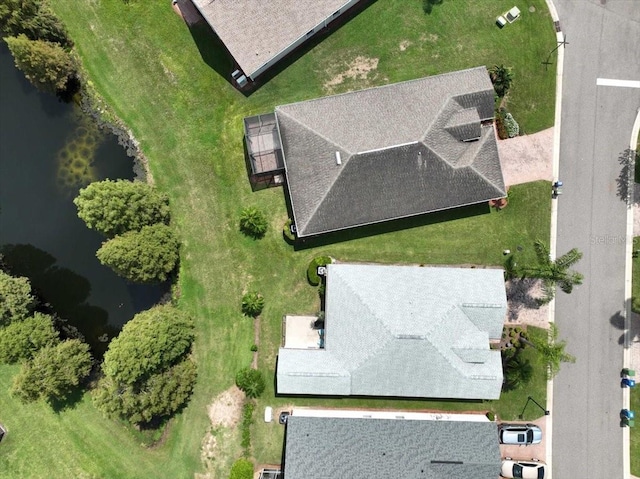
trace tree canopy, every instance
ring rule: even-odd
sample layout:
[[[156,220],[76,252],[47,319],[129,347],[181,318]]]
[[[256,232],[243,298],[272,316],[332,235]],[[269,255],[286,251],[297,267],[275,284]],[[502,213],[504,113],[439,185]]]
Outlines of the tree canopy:
[[[94,396],[95,405],[109,416],[122,418],[136,424],[149,423],[155,419],[170,416],[181,408],[191,396],[196,379],[196,366],[188,357],[194,337],[194,326],[192,320],[185,314],[170,305],[162,305],[138,314],[124,326],[120,334],[111,342],[105,355],[102,367],[105,376],[100,382]]]
[[[125,384],[132,384],[139,381],[144,380],[152,374],[167,368],[189,351],[194,337],[194,326],[192,320],[184,313],[169,305],[162,305],[137,314],[134,318],[127,322],[118,336],[112,340],[104,357],[103,370],[106,376]]]
[[[39,40],[30,40],[25,34],[21,34],[16,37],[6,37],[5,40],[14,58],[16,66],[21,70],[34,86],[42,90],[54,93],[65,90],[70,79],[76,76],[77,72],[76,62],[70,54],[60,44]]]
[[[257,398],[264,392],[265,386],[265,382],[261,372],[258,370],[250,368],[243,368],[236,373],[236,384],[238,388],[245,392],[246,396],[249,398]]]
[[[19,373],[14,379],[12,391],[17,397],[26,402],[34,401],[43,398],[50,402],[55,401],[61,401],[67,398],[72,391],[90,373],[92,362],[88,344],[75,339],[60,342],[54,346],[47,346],[41,349],[34,357],[32,361],[24,363]]]
[[[14,322],[3,328],[0,328],[0,362],[7,363],[13,363],[33,358],[38,351],[45,347],[55,346],[58,342],[59,333],[55,330],[51,316],[39,313],[35,313],[34,316],[21,321]]]
[[[197,375],[195,363],[187,358],[170,368],[150,376],[146,380],[133,384],[123,384],[108,376],[102,379],[94,395],[94,400],[97,407],[110,417],[119,417],[136,424],[149,423],[155,419],[170,416],[181,408],[187,401],[192,393]]]
[[[36,301],[31,291],[31,286],[28,278],[22,277],[13,277],[6,273],[0,270],[0,326],[24,319],[28,316],[35,305]]]
[[[72,43],[61,21],[52,13],[47,2],[40,0],[0,0],[0,32],[8,36],[16,36],[23,34],[31,40],[41,40],[58,43],[65,47],[70,47]]]
[[[168,197],[147,183],[122,180],[107,180],[92,183],[85,188],[81,189],[79,195],[73,200],[78,210],[78,216],[85,222],[88,227],[97,231],[108,237],[112,237],[130,231],[140,231],[144,226],[148,226],[158,223],[168,223],[170,214]]]
[[[232,466],[229,477],[229,479],[252,479],[254,474],[254,466],[249,460],[244,458],[239,458],[241,459],[236,460]]]
[[[151,226],[145,226],[139,231],[130,231],[114,238],[104,243],[96,254],[102,264],[110,267],[119,275],[131,281],[139,283],[150,283],[166,281],[176,266],[179,258],[179,244],[171,228],[165,224],[159,223]]]

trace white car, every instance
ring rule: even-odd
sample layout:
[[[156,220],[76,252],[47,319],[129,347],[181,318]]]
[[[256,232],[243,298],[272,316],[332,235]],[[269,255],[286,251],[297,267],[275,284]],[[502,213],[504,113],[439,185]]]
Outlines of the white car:
[[[501,444],[522,445],[539,444],[542,439],[542,431],[536,424],[509,424],[503,423],[498,426],[499,440]]]
[[[548,477],[547,471],[548,471],[547,465],[543,462],[534,459],[530,460],[514,460],[510,458],[505,458],[502,462],[501,475],[503,478],[514,479],[544,479]]]

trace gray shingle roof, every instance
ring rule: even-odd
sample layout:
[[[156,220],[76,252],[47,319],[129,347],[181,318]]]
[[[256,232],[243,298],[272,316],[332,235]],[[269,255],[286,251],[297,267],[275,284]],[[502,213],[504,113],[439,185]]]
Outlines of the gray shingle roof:
[[[280,349],[277,368],[277,386],[279,394],[348,395],[479,399],[499,399],[503,379],[500,352],[489,348],[489,339],[500,339],[506,311],[506,295],[502,270],[349,264],[330,264],[328,268],[325,316],[325,348],[320,350]]]
[[[339,95],[277,107],[276,112],[284,153],[288,184],[298,235],[302,237],[372,223],[486,201],[506,196],[494,130],[491,125],[483,126],[479,122],[493,118],[494,91],[485,66]],[[336,151],[341,155],[341,165],[336,162]]]
[[[285,479],[334,479],[339,478],[360,479],[383,478],[423,479],[497,479],[500,469],[500,456],[496,424],[491,422],[373,419],[308,417],[292,415],[288,417],[284,461]]]
[[[349,0],[193,0],[194,4],[225,45],[245,74],[252,76],[259,68],[272,59],[309,31],[347,4]]]

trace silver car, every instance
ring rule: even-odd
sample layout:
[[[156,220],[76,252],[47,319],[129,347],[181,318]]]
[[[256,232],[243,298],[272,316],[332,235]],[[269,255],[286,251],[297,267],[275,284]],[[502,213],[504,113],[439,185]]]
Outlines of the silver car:
[[[548,469],[546,463],[534,459],[530,460],[514,460],[510,458],[506,458],[502,460],[501,475],[503,478],[514,479],[544,479],[548,477]]]
[[[540,428],[534,424],[501,424],[498,426],[499,436],[499,440],[501,444],[520,445],[527,445],[540,443],[542,439],[542,432]]]

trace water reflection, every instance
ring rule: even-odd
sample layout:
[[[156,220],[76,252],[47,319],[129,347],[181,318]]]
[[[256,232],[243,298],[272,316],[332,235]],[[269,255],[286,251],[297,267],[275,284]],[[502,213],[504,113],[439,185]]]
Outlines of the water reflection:
[[[74,109],[74,105],[59,102],[54,96],[38,92],[14,66],[12,58],[4,44],[0,43],[0,244],[13,273],[29,277],[43,299],[55,307],[60,316],[79,329],[98,354],[123,325],[138,312],[151,307],[169,290],[168,285],[132,285],[98,262],[95,254],[104,239],[97,233],[88,229],[78,217],[72,201],[79,189],[90,181],[106,179],[133,179],[132,161],[114,137],[92,129]]]

